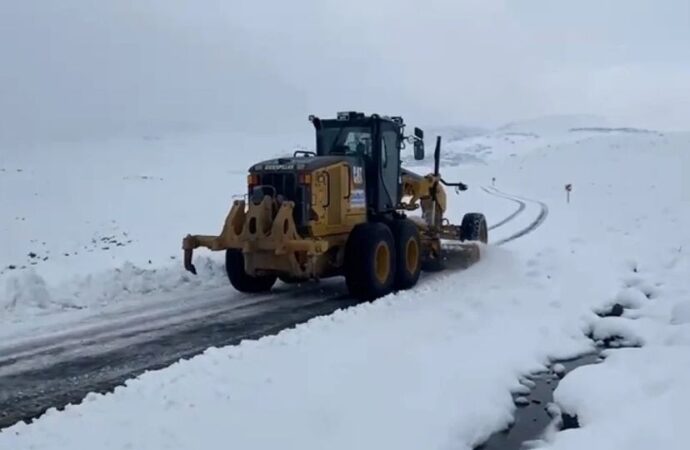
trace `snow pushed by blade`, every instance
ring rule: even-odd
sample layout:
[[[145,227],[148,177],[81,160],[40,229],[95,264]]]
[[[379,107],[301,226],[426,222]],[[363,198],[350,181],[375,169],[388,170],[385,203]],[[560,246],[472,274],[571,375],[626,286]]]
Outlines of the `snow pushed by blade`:
[[[162,294],[174,291],[182,293],[201,288],[217,287],[227,285],[227,277],[222,262],[206,257],[196,259],[201,272],[198,276],[194,276],[177,267],[168,266],[155,269],[145,269],[128,262],[118,268],[84,276],[79,276],[49,288],[45,280],[33,270],[28,270],[7,280],[5,302],[0,306],[8,310],[20,309],[25,314],[42,310],[47,314],[62,310],[83,309],[100,305],[104,306],[124,300],[154,294]]]

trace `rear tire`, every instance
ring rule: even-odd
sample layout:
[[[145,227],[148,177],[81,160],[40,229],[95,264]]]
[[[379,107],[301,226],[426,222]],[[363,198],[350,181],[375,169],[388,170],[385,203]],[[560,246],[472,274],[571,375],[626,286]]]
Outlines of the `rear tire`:
[[[238,291],[246,293],[256,293],[269,291],[272,287],[277,279],[277,275],[268,275],[252,276],[246,273],[244,267],[244,257],[242,251],[237,249],[228,249],[226,252],[226,271],[231,284]]]
[[[485,217],[482,213],[468,213],[463,216],[463,219],[461,225],[461,239],[464,241],[479,241],[483,243],[488,243],[488,229]]]
[[[394,221],[391,226],[392,232],[395,240],[396,254],[396,268],[394,284],[394,290],[404,290],[413,287],[418,281],[421,271],[421,256],[422,248],[418,228],[410,219],[400,219]]]
[[[351,295],[362,300],[371,300],[386,295],[392,291],[396,272],[395,242],[390,229],[384,223],[365,223],[355,226],[347,240],[345,251],[345,264],[344,269],[347,286]]]

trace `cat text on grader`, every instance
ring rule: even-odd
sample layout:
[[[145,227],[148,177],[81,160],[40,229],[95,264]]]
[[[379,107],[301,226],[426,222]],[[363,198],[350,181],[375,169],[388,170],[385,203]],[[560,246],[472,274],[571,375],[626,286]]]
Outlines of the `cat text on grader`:
[[[464,215],[461,225],[452,225],[443,217],[447,206],[444,185],[466,190],[464,183],[447,183],[439,174],[440,154],[440,136],[437,140],[434,155],[434,173],[423,176],[401,168],[401,151],[411,142],[416,160],[424,159],[423,131],[416,127],[412,136],[405,136],[403,118],[345,112],[332,119],[309,118],[316,131],[316,152],[298,151],[291,157],[260,162],[249,169],[247,201],[237,200],[233,204],[219,236],[187,235],[183,241],[185,269],[197,273],[192,261],[193,250],[202,246],[214,251],[226,250],[226,268],[231,284],[241,292],[262,292],[270,290],[278,278],[287,283],[344,275],[349,292],[359,299],[374,299],[395,290],[409,289],[416,284],[422,270],[439,270],[443,263],[442,240],[466,241],[459,246],[470,263],[479,259],[479,246],[471,241],[487,242],[487,226],[483,213],[469,213]],[[421,209],[421,216],[410,213]]]

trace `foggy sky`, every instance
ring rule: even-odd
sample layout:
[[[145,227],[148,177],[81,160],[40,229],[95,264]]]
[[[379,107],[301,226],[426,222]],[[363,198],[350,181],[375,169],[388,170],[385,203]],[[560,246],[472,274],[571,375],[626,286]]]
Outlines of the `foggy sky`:
[[[274,132],[300,129],[310,112],[326,116],[337,110],[353,109],[407,116],[408,122],[445,125],[456,124],[489,126],[516,119],[556,113],[587,113],[604,115],[620,122],[666,129],[690,127],[690,3],[686,0],[580,0],[574,3],[549,0],[315,0],[269,1],[209,0],[0,0],[0,140],[154,133],[177,129],[223,128],[253,132]]]

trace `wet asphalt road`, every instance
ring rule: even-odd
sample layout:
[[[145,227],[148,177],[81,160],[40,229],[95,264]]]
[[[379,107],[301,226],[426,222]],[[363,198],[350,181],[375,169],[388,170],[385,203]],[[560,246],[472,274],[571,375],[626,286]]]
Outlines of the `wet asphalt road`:
[[[343,283],[332,283],[325,289],[310,287],[306,294],[295,287],[276,295],[275,301],[252,304],[185,323],[183,327],[172,327],[169,333],[156,334],[152,339],[133,340],[133,344],[94,354],[87,354],[64,360],[59,360],[54,364],[7,374],[0,378],[0,428],[5,428],[21,420],[28,420],[38,416],[51,407],[61,408],[70,403],[78,403],[90,392],[109,392],[125,381],[146,371],[166,367],[182,358],[189,358],[213,346],[217,347],[236,344],[245,339],[254,339],[279,332],[317,316],[330,314],[336,310],[353,305],[355,301],[346,297]],[[0,369],[5,369],[18,361],[8,361],[0,365]],[[228,288],[228,302],[232,302],[233,292]],[[48,354],[40,357],[57,356]]]

